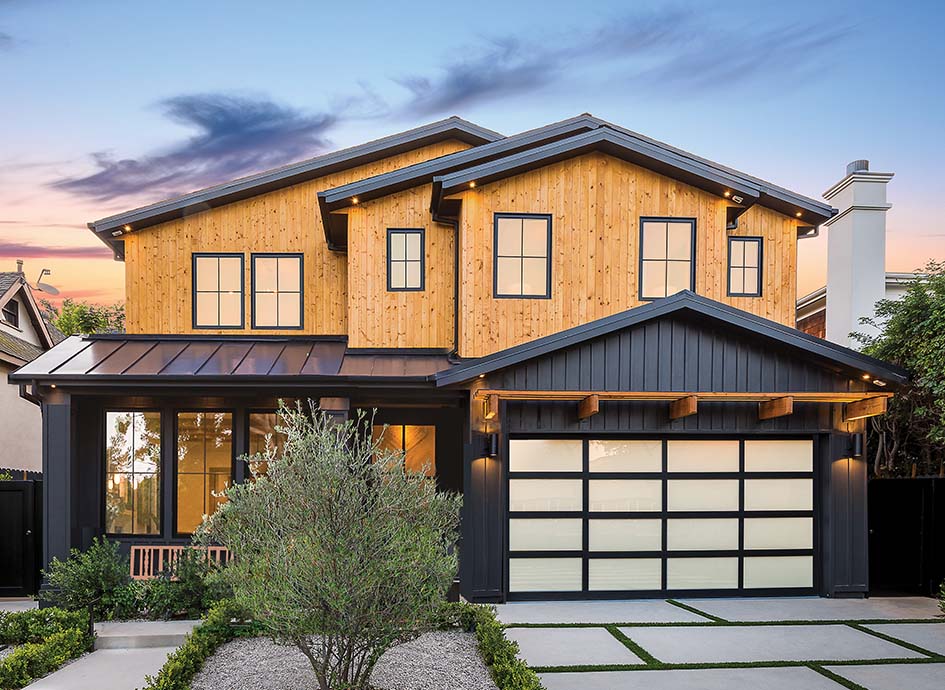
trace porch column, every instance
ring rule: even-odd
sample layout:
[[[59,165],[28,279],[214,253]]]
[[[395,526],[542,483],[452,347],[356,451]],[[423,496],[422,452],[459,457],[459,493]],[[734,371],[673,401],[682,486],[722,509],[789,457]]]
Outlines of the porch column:
[[[65,560],[73,543],[73,502],[72,498],[73,470],[72,402],[69,394],[52,389],[44,398],[42,405],[43,451],[43,568],[47,567],[53,557]]]
[[[832,597],[863,597],[868,594],[869,584],[867,488],[867,468],[864,458],[852,456],[852,433],[833,433],[827,437],[826,450],[822,455],[821,490],[821,525],[820,529],[822,562],[822,594]]]

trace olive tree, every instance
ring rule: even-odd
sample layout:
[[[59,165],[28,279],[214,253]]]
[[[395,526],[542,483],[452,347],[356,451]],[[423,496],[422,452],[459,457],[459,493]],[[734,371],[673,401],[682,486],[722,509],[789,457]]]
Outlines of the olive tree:
[[[224,570],[238,604],[250,612],[276,641],[296,645],[310,661],[320,690],[367,689],[371,671],[383,651],[430,628],[456,572],[457,562],[452,547],[458,525],[461,497],[437,491],[432,478],[405,470],[403,454],[383,450],[371,436],[370,419],[362,414],[352,421],[337,424],[310,403],[292,408],[280,406],[278,432],[285,437],[281,456],[270,442],[266,452],[246,458],[251,467],[266,467],[266,473],[226,490],[227,500],[200,528],[199,539],[225,545],[234,557]]]

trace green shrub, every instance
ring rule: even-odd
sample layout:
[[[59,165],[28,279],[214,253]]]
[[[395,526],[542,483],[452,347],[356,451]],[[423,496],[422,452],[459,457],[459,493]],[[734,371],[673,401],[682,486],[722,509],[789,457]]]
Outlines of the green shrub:
[[[132,580],[107,594],[106,598],[109,608],[105,613],[106,619],[125,620],[138,618],[142,612],[145,583]]]
[[[109,618],[115,607],[115,596],[126,597],[126,592],[119,591],[131,581],[129,571],[129,558],[120,554],[118,543],[108,541],[105,537],[93,539],[92,547],[83,552],[73,547],[66,562],[54,557],[47,570],[43,571],[52,589],[40,594],[41,598],[55,605],[70,609],[86,608],[93,603],[96,618]]]
[[[70,659],[77,657],[92,647],[92,639],[88,633],[86,612],[71,612],[51,608],[4,615],[0,621],[4,643],[18,645],[14,651],[0,661],[0,690],[16,690],[57,669]]]
[[[0,644],[7,644],[11,645],[33,643],[40,643],[54,634],[70,628],[76,628],[84,631],[88,629],[88,616],[86,611],[68,611],[57,608],[46,608],[15,612],[0,612]]]
[[[229,598],[231,591],[221,574],[219,566],[202,551],[197,549],[184,549],[176,560],[172,568],[146,583],[142,590],[140,608],[151,619],[165,619],[179,617],[196,618],[206,612],[217,602]]]

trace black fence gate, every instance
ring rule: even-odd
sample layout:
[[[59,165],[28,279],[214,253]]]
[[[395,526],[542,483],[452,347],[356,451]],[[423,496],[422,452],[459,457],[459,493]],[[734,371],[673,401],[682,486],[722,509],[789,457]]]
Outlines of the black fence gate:
[[[40,560],[42,556],[41,536],[42,532],[42,481],[23,480],[19,481],[0,481],[0,597],[28,596],[37,592],[39,581]]]
[[[945,577],[945,478],[884,478],[870,480],[868,492],[870,567],[870,590],[872,594],[889,593],[904,593],[928,596],[935,595]]]

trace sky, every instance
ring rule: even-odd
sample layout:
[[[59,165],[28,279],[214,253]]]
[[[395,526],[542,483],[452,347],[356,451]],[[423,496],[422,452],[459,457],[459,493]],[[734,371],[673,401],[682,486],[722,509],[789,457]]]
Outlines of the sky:
[[[455,114],[507,135],[586,112],[817,199],[842,176],[849,160],[868,158],[873,170],[896,173],[889,187],[887,270],[908,271],[945,256],[945,178],[941,163],[945,158],[945,3],[921,0],[838,2],[557,2],[369,2],[349,3],[216,1],[143,3],[99,0],[0,0],[0,270],[13,270],[22,258],[31,282],[47,267],[62,296],[106,304],[123,299],[123,266],[86,227],[87,222],[196,189],[407,129]],[[825,283],[826,242],[824,236],[799,242],[799,295]]]

